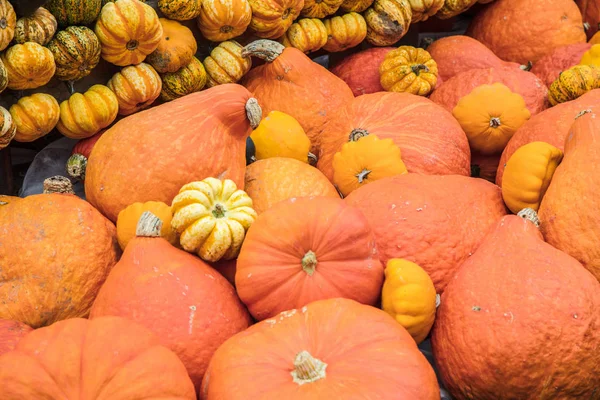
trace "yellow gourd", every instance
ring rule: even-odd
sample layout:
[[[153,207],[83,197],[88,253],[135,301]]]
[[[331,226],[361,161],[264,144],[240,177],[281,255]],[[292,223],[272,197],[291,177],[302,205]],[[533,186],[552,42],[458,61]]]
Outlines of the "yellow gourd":
[[[305,162],[309,162],[309,152],[311,145],[310,141],[299,122],[291,116],[282,112],[276,111],[271,111],[260,123],[258,127],[252,132],[250,137],[254,143],[256,150],[256,159],[259,160],[274,157],[282,157],[293,158]]]
[[[584,53],[580,62],[579,65],[591,65],[600,66],[600,44],[594,44],[588,51]]]

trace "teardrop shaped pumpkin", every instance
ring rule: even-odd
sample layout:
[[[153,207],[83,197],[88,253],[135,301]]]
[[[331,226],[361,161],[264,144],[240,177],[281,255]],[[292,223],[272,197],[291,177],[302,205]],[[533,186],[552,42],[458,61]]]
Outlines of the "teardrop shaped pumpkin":
[[[176,21],[172,21],[164,18],[159,18],[163,31],[162,37],[157,48],[146,58],[146,62],[153,66],[158,73],[175,72],[190,62],[194,56],[197,50],[197,44],[192,32],[189,28]]]
[[[232,40],[221,43],[211,51],[210,55],[204,60],[204,66],[208,75],[208,87],[213,87],[219,85],[238,82],[251,68],[252,64],[251,58],[247,56],[242,56],[243,47],[237,42]]]
[[[163,74],[161,75],[162,87],[160,97],[161,101],[171,101],[189,94],[202,90],[208,81],[208,77],[205,69],[202,63],[195,57],[193,57],[190,63],[175,72]]]
[[[15,140],[21,142],[30,142],[48,134],[54,129],[58,122],[60,115],[60,109],[57,101],[53,96],[43,93],[36,93],[30,96],[23,97],[16,103],[11,106],[10,112],[17,129]]]
[[[157,99],[161,92],[162,84],[160,77],[153,67],[145,63],[126,67],[112,77],[107,84],[108,88],[115,93],[119,104],[119,114],[124,115],[129,115],[148,107]]]
[[[39,7],[32,15],[24,17],[18,19],[16,25],[14,38],[15,42],[21,44],[27,42],[35,42],[44,46],[50,42],[57,30],[57,22],[54,16],[45,8]]]
[[[316,18],[303,18],[292,24],[282,38],[282,44],[287,47],[294,47],[306,54],[320,50],[327,42],[327,30],[322,21]]]
[[[8,88],[14,90],[34,89],[47,84],[54,75],[56,68],[55,62],[52,54],[50,50],[34,42],[25,42],[27,43],[14,45],[0,55],[7,72],[8,78]]]
[[[252,17],[252,9],[248,0],[204,0],[202,3],[201,13],[197,20],[199,29],[204,37],[213,42],[222,42],[236,37],[241,35],[245,32],[251,21]]]
[[[335,16],[323,22],[327,31],[327,42],[322,48],[329,52],[340,52],[358,46],[366,37],[367,27],[364,18],[359,14],[355,12],[351,12],[340,16]]]
[[[56,65],[56,76],[59,80],[68,81],[76,81],[90,74],[92,69],[96,67],[100,60],[101,50],[100,42],[92,30],[83,26],[71,26],[63,30],[58,32],[55,37],[51,40],[47,47],[52,52]]]

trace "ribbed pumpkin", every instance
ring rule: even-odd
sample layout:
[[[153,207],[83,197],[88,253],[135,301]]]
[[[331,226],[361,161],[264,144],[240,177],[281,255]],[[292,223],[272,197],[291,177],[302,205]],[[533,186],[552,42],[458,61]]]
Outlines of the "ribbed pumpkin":
[[[549,86],[548,97],[551,105],[555,105],[561,103],[573,100],[594,89],[600,88],[600,66],[590,65],[577,65],[567,70],[560,73],[558,78]]]
[[[124,115],[129,115],[148,107],[157,99],[161,92],[162,86],[162,82],[157,72],[149,64],[141,63],[140,64],[126,67],[112,77],[107,84],[108,88],[116,94],[119,106],[119,114]]]
[[[208,87],[212,87],[218,85],[237,82],[251,69],[252,63],[250,56],[242,56],[243,47],[236,41],[231,40],[221,43],[211,51],[210,55],[204,61],[204,66],[208,75]]]
[[[275,157],[286,157],[293,158],[306,163],[309,163],[309,156],[310,142],[299,122],[292,117],[284,113],[277,111],[272,111],[263,118],[257,128],[253,130],[250,137],[255,147],[255,156],[257,160]]]
[[[5,107],[0,107],[0,149],[6,148],[16,134],[16,125],[9,111],[4,108]]]
[[[95,26],[95,32],[101,42],[102,50],[102,58],[109,62],[119,66],[124,66],[141,63],[144,59],[158,47],[162,37],[162,26],[156,13],[152,7],[137,0],[119,0],[107,4],[103,7]]]
[[[89,25],[93,23],[100,13],[102,4],[101,0],[88,0],[84,1],[78,0],[50,0],[45,6],[55,17],[60,27],[64,27],[76,25]]]
[[[304,5],[304,0],[248,0],[252,10],[252,18],[249,26],[256,36],[267,39],[277,39],[283,35],[299,15]]]
[[[121,249],[125,250],[130,241],[135,238],[138,224],[141,217],[144,212],[150,212],[162,221],[162,225],[160,231],[160,236],[173,245],[178,245],[178,239],[177,232],[173,230],[171,226],[172,214],[170,205],[161,202],[149,201],[144,203],[138,202],[134,203],[128,206],[119,213],[116,223],[118,243]]]
[[[26,335],[34,329],[25,324],[21,322],[12,320],[4,319],[0,319],[0,356],[8,352],[13,350],[21,339]],[[0,199],[1,202],[1,196]]]
[[[309,53],[319,50],[327,43],[328,35],[327,30],[322,21],[316,18],[303,18],[292,24],[282,38],[282,44],[287,47],[294,47],[305,53]]]
[[[32,15],[24,17],[18,19],[16,23],[14,38],[15,42],[20,44],[31,41],[45,46],[52,38],[56,32],[57,28],[57,22],[54,16],[46,9],[40,6]]]
[[[201,13],[197,20],[199,29],[204,37],[213,42],[222,42],[239,36],[245,32],[252,18],[252,10],[248,0],[204,0],[202,3]]]
[[[409,0],[411,6],[412,12],[412,23],[415,23],[427,20],[430,17],[436,14],[445,4],[445,0]]]
[[[35,89],[48,83],[55,73],[56,67],[54,59],[50,50],[34,42],[27,42],[23,44],[18,44],[11,47],[5,52],[0,55],[1,59],[6,69],[8,77],[8,88],[14,90]]]
[[[56,65],[56,70],[55,75],[59,80],[68,81],[73,81],[78,80],[90,74],[92,69],[96,67],[100,60],[101,48],[100,42],[92,30],[83,26],[71,26],[63,30],[58,32],[48,45],[48,49],[52,52]]]
[[[117,97],[113,91],[106,86],[98,84],[94,85],[83,94],[75,93],[69,97],[69,99],[62,102],[60,106],[60,120],[56,128],[64,135],[70,138],[77,139],[87,138],[97,133],[102,129],[108,127],[116,119],[119,109],[119,102]]]
[[[8,72],[3,62],[1,56],[0,58],[0,93],[1,93],[7,88],[8,84]]]
[[[190,62],[194,56],[197,50],[197,44],[192,32],[189,28],[177,22],[163,18],[159,18],[163,30],[163,34],[158,46],[151,54],[147,56],[146,62],[153,66],[158,73],[175,72]]]
[[[161,75],[162,87],[160,97],[161,101],[171,101],[189,94],[202,90],[208,81],[208,77],[205,69],[203,65],[196,57],[192,57],[191,61],[176,72],[163,74]]]
[[[199,16],[201,12],[202,0],[158,0],[158,7],[162,14],[164,14],[168,19],[173,20],[184,21],[193,19]]]
[[[367,32],[366,39],[372,46],[389,46],[399,41],[407,32],[411,22],[412,16],[412,10],[408,0],[375,0],[371,6],[363,13],[367,26]]]
[[[371,6],[374,0],[344,0],[341,5],[340,9],[346,12],[353,12],[360,13],[364,11]]]
[[[591,48],[591,44],[587,43],[576,43],[556,48],[550,53],[539,59],[533,66],[530,71],[540,78],[548,88],[558,77],[560,73],[580,63],[583,54]]]
[[[343,0],[305,0],[301,13],[302,17],[317,18],[323,18],[330,15],[334,14],[342,4]]]
[[[8,0],[0,0],[0,51],[4,50],[9,44],[12,40],[14,36],[16,23],[16,15],[12,6]]]
[[[351,12],[340,16],[335,16],[329,19],[323,20],[327,33],[327,42],[322,48],[329,52],[340,52],[356,46],[363,42],[366,36],[367,29],[365,20],[361,15],[355,12]]]
[[[69,176],[77,180],[84,181],[87,164],[88,159],[94,146],[105,131],[105,129],[87,138],[81,139],[74,145],[71,155],[67,161],[66,166],[66,170]]]
[[[385,91],[398,92],[405,92],[422,96],[426,96],[435,88],[437,81],[438,68],[436,63],[431,56],[426,50],[409,46],[400,46],[400,47],[387,53],[384,60],[379,68],[381,84]]]
[[[440,19],[448,19],[456,16],[468,10],[472,6],[478,2],[478,0],[445,0],[443,5],[435,15]]]
[[[53,96],[43,93],[36,93],[29,96],[23,97],[16,103],[11,106],[10,112],[17,129],[15,140],[21,142],[30,142],[48,134],[53,130],[59,121],[60,113],[58,102]]]

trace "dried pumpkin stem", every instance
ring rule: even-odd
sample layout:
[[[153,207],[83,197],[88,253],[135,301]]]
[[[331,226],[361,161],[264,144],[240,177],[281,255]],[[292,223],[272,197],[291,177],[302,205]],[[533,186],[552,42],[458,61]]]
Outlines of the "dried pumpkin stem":
[[[283,53],[285,46],[275,41],[270,40],[266,39],[261,39],[253,42],[245,46],[242,51],[242,57],[253,56],[264,60],[268,62],[273,62],[277,57]]]
[[[412,72],[416,74],[417,76],[419,75],[421,71],[429,72],[430,71],[428,67],[426,65],[422,64],[411,65]]]
[[[43,193],[47,194],[56,193],[74,194],[74,193],[71,181],[67,178],[59,175],[48,178],[43,181]]]
[[[541,226],[540,225],[540,221],[536,211],[530,208],[525,208],[518,212],[517,216],[518,216],[531,222],[537,227]]]
[[[213,216],[216,218],[222,218],[225,216],[226,210],[223,206],[223,205],[217,203],[212,211]]]
[[[310,152],[308,154],[308,160],[310,165],[315,166],[317,165],[318,159],[316,155]]]
[[[309,276],[313,275],[315,270],[318,263],[316,255],[312,250],[309,250],[304,256],[301,261],[302,268]]]
[[[361,138],[369,135],[369,133],[367,130],[359,128],[354,128],[351,132],[349,136],[349,141],[353,142],[357,141]]]
[[[294,382],[300,385],[317,381],[326,377],[326,372],[327,364],[311,355],[308,351],[304,350],[297,354],[294,360],[294,368],[291,372]]]
[[[592,110],[590,109],[585,109],[581,111],[575,116],[575,120],[576,120],[584,115],[588,113],[592,113]]]
[[[496,117],[493,117],[490,119],[489,126],[493,128],[497,128],[501,126],[501,123],[500,118]]]
[[[66,166],[67,173],[73,178],[84,181],[85,177],[85,173],[87,165],[87,159],[83,154],[76,153],[71,156],[68,160]]]
[[[155,215],[149,211],[145,211],[140,217],[136,229],[136,237],[160,237],[162,228],[162,221]]]
[[[245,107],[246,111],[246,114],[252,129],[256,129],[260,123],[262,116],[262,110],[258,102],[255,98],[250,98],[246,103]]]
[[[358,178],[358,182],[360,183],[363,183],[364,181],[372,171],[365,169],[364,168],[361,172],[356,175],[354,175]]]

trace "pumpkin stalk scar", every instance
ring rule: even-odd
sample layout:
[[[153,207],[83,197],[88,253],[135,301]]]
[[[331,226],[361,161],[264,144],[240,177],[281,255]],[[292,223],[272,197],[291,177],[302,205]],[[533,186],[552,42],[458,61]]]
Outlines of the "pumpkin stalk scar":
[[[262,118],[262,109],[258,102],[255,98],[250,98],[246,103],[245,107],[247,119],[248,119],[252,129],[256,129],[259,125]]]
[[[74,194],[74,193],[71,181],[67,178],[59,175],[45,179],[43,183],[43,193],[47,194],[50,193],[59,193]]]
[[[137,50],[138,44],[139,44],[137,40],[130,40],[126,45],[127,50],[132,51],[134,51],[136,48]]]
[[[212,211],[213,216],[216,218],[221,218],[225,217],[226,210],[222,204],[217,203]]]
[[[136,228],[136,236],[141,237],[160,237],[163,223],[156,215],[149,211],[143,212],[138,221]]]
[[[358,179],[358,183],[363,183],[365,179],[366,180],[368,176],[372,171],[368,170],[366,168],[362,170],[362,171],[355,175]]]
[[[264,60],[268,62],[273,62],[277,57],[283,53],[285,46],[279,43],[272,40],[265,39],[261,39],[253,42],[244,47],[242,51],[242,57],[253,56]],[[285,12],[283,17],[281,18],[285,19]]]
[[[489,126],[492,128],[497,128],[501,126],[501,122],[499,117],[493,117],[490,119]]]
[[[309,250],[304,256],[301,261],[302,268],[309,276],[313,275],[315,270],[318,263],[316,256],[316,254],[311,250]]]
[[[349,136],[349,141],[353,141],[351,142],[357,141],[361,138],[369,135],[369,133],[366,129],[356,128],[351,131],[351,132]]]
[[[422,70],[426,72],[430,72],[429,68],[426,65],[422,64],[415,64],[417,65],[412,65],[411,68],[412,72],[416,75],[419,76],[419,75]]]
[[[327,364],[311,355],[308,351],[304,350],[297,354],[294,360],[294,370],[290,371],[293,378],[293,382],[301,385],[317,381],[326,377],[326,372]]]
[[[518,212],[517,216],[518,216],[531,222],[537,227],[539,227],[541,223],[536,211],[530,208],[525,208]]]

